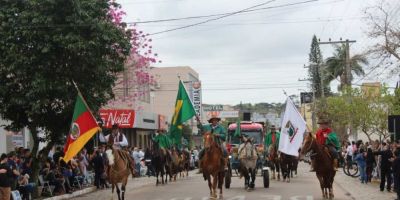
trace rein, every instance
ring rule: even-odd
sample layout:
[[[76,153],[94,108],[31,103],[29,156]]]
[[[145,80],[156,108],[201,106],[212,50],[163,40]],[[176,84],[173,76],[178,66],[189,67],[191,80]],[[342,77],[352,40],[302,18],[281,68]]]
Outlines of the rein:
[[[303,152],[308,153],[310,150],[311,152],[311,150],[313,143],[314,142],[315,142],[314,136],[313,138],[311,135],[311,140],[310,144],[308,148],[304,148],[307,150]]]

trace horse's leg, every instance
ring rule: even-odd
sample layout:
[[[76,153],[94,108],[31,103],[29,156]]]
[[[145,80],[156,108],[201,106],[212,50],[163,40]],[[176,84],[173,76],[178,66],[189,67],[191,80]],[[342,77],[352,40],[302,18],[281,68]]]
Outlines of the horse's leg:
[[[252,177],[251,188],[254,189],[255,185],[256,173],[256,169],[252,169]]]
[[[128,177],[124,178],[124,179],[121,186],[122,194],[122,200],[124,200],[124,197],[127,183]]]
[[[279,162],[275,162],[275,167],[277,171],[277,180],[280,181],[280,172],[281,174],[280,170],[281,172],[281,167]]]
[[[112,186],[110,187],[112,187],[111,200],[113,200],[113,196],[115,185],[114,183],[111,183]]]
[[[219,199],[223,199],[223,186],[225,174],[225,172],[220,172],[218,178],[218,187],[220,192],[219,195]]]
[[[317,177],[319,181],[320,185],[320,186],[322,193],[323,198],[326,198],[323,184],[323,178],[317,174]]]
[[[207,175],[208,184],[210,192],[210,197],[212,197],[213,193],[211,179],[210,175]]]
[[[217,173],[213,175],[213,181],[212,185],[213,189],[213,197],[216,198],[217,198],[217,185],[218,177],[218,173]]]
[[[119,200],[121,200],[120,191],[119,186],[118,188],[118,183],[116,183],[115,186],[117,191],[118,199]]]

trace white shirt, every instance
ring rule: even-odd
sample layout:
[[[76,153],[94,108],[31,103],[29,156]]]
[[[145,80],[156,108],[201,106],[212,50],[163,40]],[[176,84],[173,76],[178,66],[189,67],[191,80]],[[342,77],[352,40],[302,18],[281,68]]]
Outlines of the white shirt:
[[[128,146],[128,142],[125,136],[125,135],[122,134],[123,139],[120,143],[119,138],[121,133],[118,132],[116,137],[114,137],[114,142],[113,147],[117,149],[121,149],[119,148]],[[106,136],[103,135],[103,133],[100,133],[100,138],[99,136],[100,141],[104,143],[108,142],[109,138],[112,133]]]
[[[346,150],[348,156],[353,156],[353,147],[350,145],[349,145]]]

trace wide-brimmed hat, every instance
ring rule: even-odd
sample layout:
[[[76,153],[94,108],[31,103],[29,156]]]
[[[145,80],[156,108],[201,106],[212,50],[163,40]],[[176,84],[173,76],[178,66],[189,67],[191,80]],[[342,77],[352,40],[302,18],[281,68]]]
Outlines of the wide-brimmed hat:
[[[320,118],[319,118],[317,123],[320,124],[330,124],[331,122],[332,121],[328,118],[326,117],[322,117]]]
[[[219,121],[222,119],[220,118],[216,115],[212,115],[210,119],[209,118],[208,122],[211,123],[213,119],[217,119]]]

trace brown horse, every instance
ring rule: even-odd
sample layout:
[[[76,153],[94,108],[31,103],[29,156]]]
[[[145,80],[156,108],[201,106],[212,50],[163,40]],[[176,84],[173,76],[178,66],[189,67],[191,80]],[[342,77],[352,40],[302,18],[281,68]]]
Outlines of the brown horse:
[[[181,167],[180,162],[181,164],[181,157],[175,147],[173,147],[171,151],[171,162],[169,164],[168,168],[169,168],[168,172],[170,176],[170,181],[176,181],[177,174],[182,170]]]
[[[124,200],[124,196],[127,183],[129,175],[132,174],[133,177],[134,175],[134,171],[132,171],[131,162],[132,161],[129,154],[126,152],[122,150],[116,149],[110,149],[106,151],[106,153],[108,161],[108,165],[106,170],[107,174],[108,181],[112,184],[112,195],[113,195],[115,186],[117,190],[118,199],[121,200],[121,196],[122,196],[122,200]],[[120,193],[120,190],[118,186],[118,182],[119,183],[123,184],[121,185],[122,195]],[[112,197],[111,195],[111,200],[113,197],[113,196]]]
[[[187,177],[189,176],[190,160],[190,153],[187,151],[183,150],[180,156],[180,161],[179,165],[180,171],[180,177]]]
[[[210,190],[210,198],[217,198],[217,185],[220,191],[219,196],[221,200],[223,197],[223,192],[222,188],[224,180],[225,173],[223,168],[224,166],[222,162],[221,162],[223,157],[223,153],[220,147],[215,140],[213,133],[208,132],[203,135],[204,147],[204,155],[201,161],[201,166],[203,173],[204,178],[208,181],[208,185]]]
[[[268,158],[269,162],[268,163],[273,173],[272,179],[276,179],[276,172],[277,174],[277,180],[280,180],[280,162],[278,153],[276,148],[276,144],[271,144],[268,149]]]
[[[295,156],[289,155],[281,152],[280,155],[280,163],[282,174],[283,181],[290,182],[291,174],[291,173],[295,168],[295,163],[297,159],[297,157]]]
[[[300,152],[302,157],[307,153],[311,151],[315,153],[315,164],[314,168],[318,179],[319,180],[323,198],[327,198],[332,199],[334,198],[333,189],[333,183],[336,172],[333,167],[333,161],[330,157],[329,153],[323,145],[318,144],[316,140],[310,132],[305,138]]]

